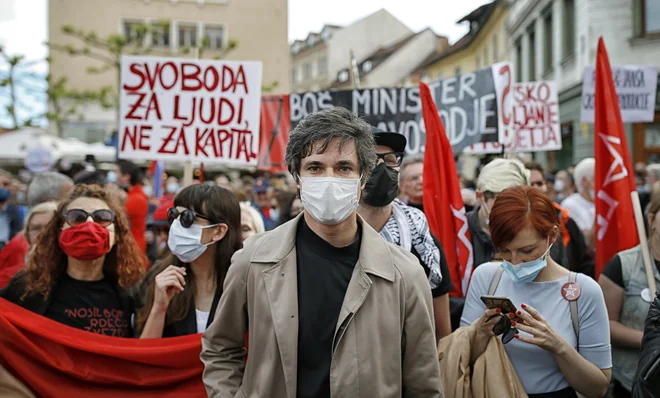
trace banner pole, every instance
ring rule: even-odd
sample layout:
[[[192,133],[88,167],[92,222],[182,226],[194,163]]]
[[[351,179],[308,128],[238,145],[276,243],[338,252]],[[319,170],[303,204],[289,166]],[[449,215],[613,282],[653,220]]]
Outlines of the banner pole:
[[[631,196],[636,224],[646,272],[648,284],[652,299],[656,294],[656,289],[655,276],[654,272],[647,238],[645,228],[639,195],[637,191],[632,191]]]

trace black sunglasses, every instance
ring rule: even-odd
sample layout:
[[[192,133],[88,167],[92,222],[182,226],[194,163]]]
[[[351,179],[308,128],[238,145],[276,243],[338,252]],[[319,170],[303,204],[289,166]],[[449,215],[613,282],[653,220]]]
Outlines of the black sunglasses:
[[[511,341],[515,337],[513,336],[519,333],[517,329],[511,326],[511,320],[507,316],[500,314],[494,316],[500,316],[500,319],[493,328],[493,333],[496,335],[502,335],[501,339],[504,344],[506,344]]]
[[[196,218],[204,219],[210,222],[211,220],[207,217],[199,214],[191,210],[187,209],[181,212],[180,213],[176,207],[173,207],[168,210],[167,217],[170,226],[178,217],[181,224],[185,229],[191,227],[194,222]]]
[[[71,209],[64,212],[64,217],[67,224],[73,227],[81,224],[87,221],[91,217],[94,222],[104,227],[107,227],[113,223],[115,219],[115,214],[112,210],[104,209],[97,210],[91,213],[81,209]]]

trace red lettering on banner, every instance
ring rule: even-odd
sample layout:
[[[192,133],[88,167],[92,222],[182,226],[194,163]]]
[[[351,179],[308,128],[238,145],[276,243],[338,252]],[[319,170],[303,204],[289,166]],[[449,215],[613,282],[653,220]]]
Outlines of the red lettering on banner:
[[[507,64],[500,68],[499,75],[506,75],[507,79],[506,85],[502,92],[501,104],[505,104],[506,99],[510,95],[511,87],[511,72],[510,65]],[[510,115],[507,115],[506,112],[502,112],[502,118],[504,125],[509,125],[510,121]]]
[[[128,66],[129,72],[138,79],[134,85],[124,84],[123,89],[130,92],[144,90],[154,91],[156,83],[165,90],[171,90],[177,88],[183,91],[199,91],[203,89],[211,93],[220,87],[220,91],[236,93],[240,89],[246,94],[250,93],[245,72],[242,64],[235,69],[223,64],[221,73],[214,65],[201,66],[190,62],[185,62],[178,65],[170,60],[162,64],[157,61],[153,67],[146,63],[134,63]]]
[[[183,127],[179,129],[175,126],[165,126],[163,127],[170,130],[168,136],[164,139],[162,144],[160,148],[158,149],[158,153],[167,154],[175,154],[179,153],[179,148],[182,147],[185,155],[189,155],[189,152],[185,136],[185,131]],[[167,149],[169,143],[174,141],[175,139],[174,148]],[[175,137],[176,133],[179,135]]]
[[[160,108],[158,101],[158,97],[155,93],[151,93],[148,104],[143,106],[144,99],[146,98],[146,94],[142,93],[131,92],[126,95],[133,96],[137,96],[137,100],[134,104],[130,106],[130,109],[128,113],[125,117],[127,119],[140,120],[144,120],[149,119],[150,111],[156,111],[156,116],[159,120],[162,119]],[[146,108],[145,114],[141,115],[137,114],[138,110],[142,109]]]
[[[132,126],[132,130],[128,125],[124,130],[124,133],[121,145],[121,149],[123,152],[126,148],[127,140],[132,149],[137,149],[149,151],[151,148],[144,140],[149,140],[151,136],[146,133],[152,130],[152,126],[148,125],[141,125],[137,126]]]

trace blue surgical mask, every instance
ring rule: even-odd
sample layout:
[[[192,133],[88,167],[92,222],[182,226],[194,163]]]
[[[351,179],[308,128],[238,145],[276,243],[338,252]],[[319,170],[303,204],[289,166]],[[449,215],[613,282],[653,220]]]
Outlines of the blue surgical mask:
[[[543,269],[547,267],[547,256],[553,244],[550,244],[544,254],[539,259],[521,263],[515,265],[508,261],[504,260],[501,266],[506,274],[507,274],[514,283],[520,284],[529,282],[534,280]]]
[[[10,199],[11,194],[11,191],[7,189],[3,188],[0,188],[0,203],[3,203]]]
[[[110,183],[116,183],[117,181],[117,176],[116,172],[112,171],[109,171],[106,175],[106,181]]]
[[[175,182],[168,182],[166,186],[166,191],[171,194],[176,194],[179,190],[179,185]]]
[[[272,209],[271,207],[270,214],[271,220],[275,221],[279,220],[280,214],[280,213],[279,209]]]

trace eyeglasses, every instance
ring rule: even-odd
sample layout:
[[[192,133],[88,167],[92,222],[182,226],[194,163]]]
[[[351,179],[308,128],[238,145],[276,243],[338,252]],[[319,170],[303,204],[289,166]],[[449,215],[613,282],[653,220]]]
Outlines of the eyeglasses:
[[[403,153],[399,152],[389,152],[387,153],[377,154],[378,159],[382,159],[385,164],[390,167],[397,167],[401,165],[403,157]]]
[[[209,218],[201,215],[191,210],[187,209],[181,212],[180,213],[176,207],[173,207],[168,210],[167,217],[170,226],[178,217],[181,224],[185,229],[191,227],[194,222],[196,218],[204,219],[210,222]]]
[[[81,224],[87,221],[91,217],[94,222],[104,227],[107,227],[113,223],[115,219],[115,214],[112,210],[106,209],[100,209],[90,213],[81,209],[70,209],[64,213],[64,217],[67,224],[73,227]]]
[[[514,336],[520,332],[517,329],[511,326],[511,321],[509,317],[499,314],[494,316],[500,316],[500,319],[493,328],[493,333],[496,335],[502,335],[501,339],[504,344],[506,344],[512,340]]]

